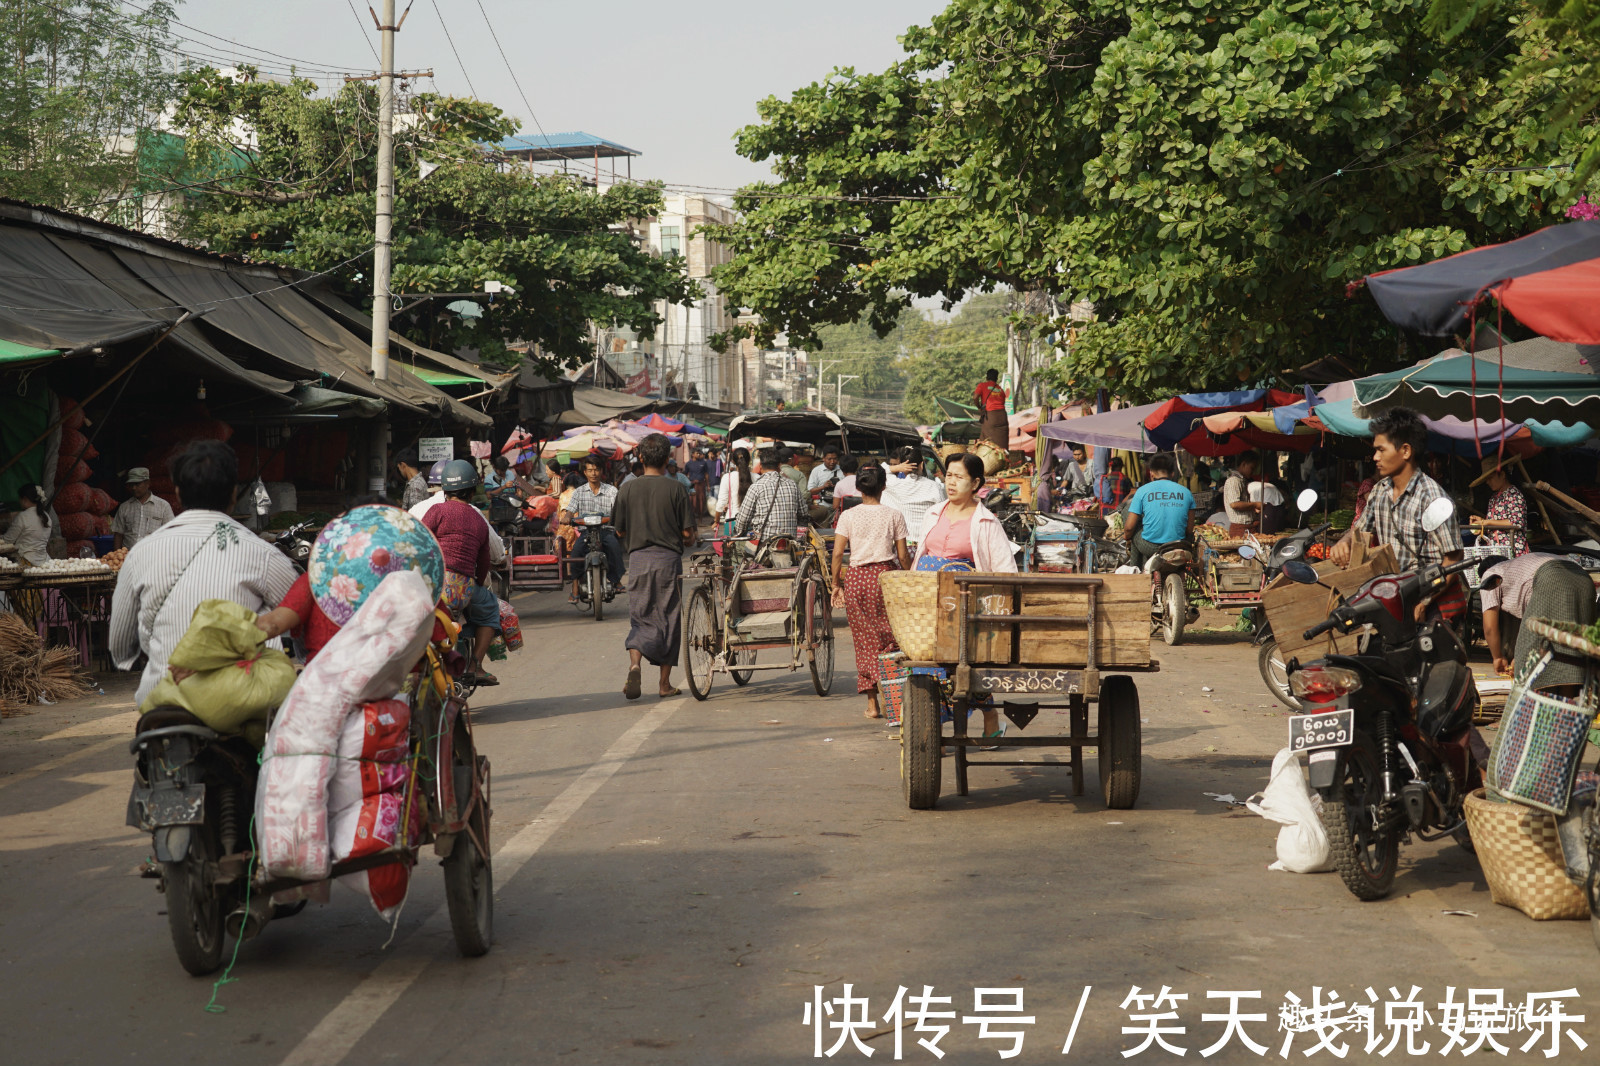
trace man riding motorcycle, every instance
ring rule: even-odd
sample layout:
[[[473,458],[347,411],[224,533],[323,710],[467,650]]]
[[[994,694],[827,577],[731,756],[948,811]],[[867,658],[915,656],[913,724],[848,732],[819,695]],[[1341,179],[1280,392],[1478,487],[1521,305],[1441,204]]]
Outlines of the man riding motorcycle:
[[[570,556],[581,560],[589,551],[591,535],[599,536],[601,550],[605,553],[609,585],[608,600],[620,586],[623,570],[623,553],[621,544],[611,523],[618,490],[606,481],[604,460],[599,455],[588,455],[582,461],[582,472],[587,482],[575,490],[561,513],[561,524],[582,526],[582,519],[597,515],[603,520],[600,526],[584,526]],[[579,575],[573,574],[572,601],[578,600]]]
[[[1130,545],[1130,562],[1140,567],[1163,546],[1190,542],[1192,534],[1194,499],[1189,490],[1175,480],[1176,464],[1170,454],[1162,453],[1152,457],[1147,465],[1151,480],[1134,492],[1127,505],[1127,522],[1124,529],[1124,538]]]

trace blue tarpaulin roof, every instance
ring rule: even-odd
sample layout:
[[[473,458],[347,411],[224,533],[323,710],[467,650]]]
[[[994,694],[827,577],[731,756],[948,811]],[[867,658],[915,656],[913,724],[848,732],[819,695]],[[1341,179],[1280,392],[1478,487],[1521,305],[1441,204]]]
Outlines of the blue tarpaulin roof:
[[[597,155],[604,158],[641,155],[638,151],[582,131],[559,132],[548,134],[524,131],[500,142],[496,147],[505,152],[523,155],[531,159],[592,159]]]

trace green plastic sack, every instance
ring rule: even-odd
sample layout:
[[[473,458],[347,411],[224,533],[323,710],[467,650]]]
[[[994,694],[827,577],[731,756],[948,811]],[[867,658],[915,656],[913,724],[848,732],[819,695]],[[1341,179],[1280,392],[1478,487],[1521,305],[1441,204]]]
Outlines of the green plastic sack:
[[[160,706],[180,706],[217,731],[226,734],[243,733],[252,739],[264,735],[263,725],[270,710],[281,704],[296,680],[295,666],[284,652],[262,646],[267,637],[256,625],[256,613],[238,603],[214,598],[198,604],[189,627],[170,655],[168,666],[196,671],[179,682],[173,680],[169,669],[139,708],[143,713]]]

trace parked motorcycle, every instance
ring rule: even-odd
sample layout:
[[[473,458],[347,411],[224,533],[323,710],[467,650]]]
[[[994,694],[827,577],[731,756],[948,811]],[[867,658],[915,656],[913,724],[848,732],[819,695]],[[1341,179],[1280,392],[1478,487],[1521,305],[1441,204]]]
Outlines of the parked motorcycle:
[[[584,557],[584,569],[579,580],[577,593],[579,610],[591,610],[595,621],[603,621],[603,605],[613,597],[615,592],[607,576],[607,559],[601,544],[605,526],[604,519],[596,514],[581,518],[580,524],[585,530],[587,552]]]
[[[299,571],[304,572],[307,567],[310,553],[315,540],[315,534],[311,532],[314,523],[302,522],[280,532],[274,540],[274,546],[291,560]]]
[[[1177,542],[1159,547],[1144,565],[1144,571],[1152,576],[1151,609],[1152,626],[1159,630],[1165,643],[1173,647],[1181,641],[1184,627],[1198,619],[1199,609],[1189,602],[1188,588],[1193,576],[1195,553],[1185,544]]]
[[[1471,849],[1464,813],[1464,798],[1482,784],[1481,762],[1489,753],[1472,724],[1479,700],[1464,647],[1449,624],[1414,621],[1414,610],[1445,591],[1453,575],[1477,565],[1469,561],[1447,566],[1427,565],[1412,573],[1375,576],[1303,636],[1309,641],[1328,631],[1350,634],[1369,625],[1377,636],[1364,655],[1328,655],[1305,664],[1292,660],[1288,667],[1291,690],[1310,710],[1290,718],[1290,747],[1308,753],[1310,785],[1323,797],[1322,819],[1341,878],[1358,900],[1376,900],[1391,892],[1401,842],[1451,837]],[[1454,505],[1441,498],[1424,511],[1423,525],[1431,531],[1450,519]],[[1314,569],[1302,560],[1288,560],[1282,570],[1292,581],[1320,584]]]
[[[1258,669],[1269,690],[1281,702],[1292,709],[1301,710],[1303,704],[1289,691],[1287,662],[1281,653],[1264,610],[1260,610],[1251,644],[1258,647]],[[1276,542],[1263,560],[1264,586],[1271,583],[1282,571],[1285,563],[1291,560],[1303,560],[1311,544],[1330,528],[1331,523],[1323,523],[1311,528],[1304,528]],[[1318,496],[1314,489],[1304,489],[1295,502],[1301,518],[1317,504]],[[1257,549],[1247,545],[1238,551],[1244,558],[1257,558]]]

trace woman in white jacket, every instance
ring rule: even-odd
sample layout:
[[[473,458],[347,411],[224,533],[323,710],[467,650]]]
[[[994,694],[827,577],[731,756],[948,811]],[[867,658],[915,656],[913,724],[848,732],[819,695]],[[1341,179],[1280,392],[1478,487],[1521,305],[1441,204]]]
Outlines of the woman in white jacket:
[[[750,465],[750,452],[748,448],[736,447],[731,451],[731,462],[721,481],[709,506],[714,518],[720,520],[737,514],[745,494],[754,480]]]
[[[984,481],[983,460],[969,453],[952,455],[946,458],[944,485],[948,498],[929,509],[912,568],[921,571],[953,570],[998,573],[1014,573],[1018,570],[1012,546],[997,517],[975,498]],[[981,707],[984,721],[983,734],[985,738],[999,738],[1006,732],[991,701]]]

